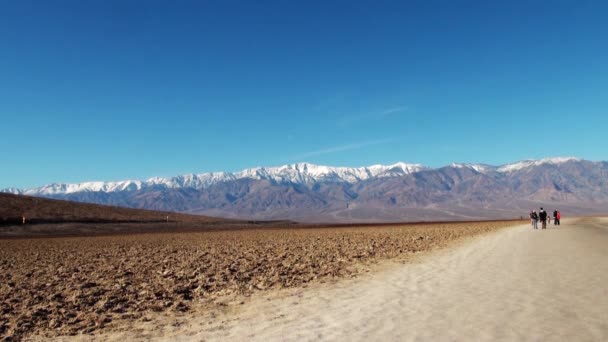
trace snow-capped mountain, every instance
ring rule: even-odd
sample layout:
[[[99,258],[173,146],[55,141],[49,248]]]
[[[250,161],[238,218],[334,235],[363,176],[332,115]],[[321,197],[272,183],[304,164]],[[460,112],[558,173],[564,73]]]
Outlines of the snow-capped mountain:
[[[520,161],[515,163],[507,164],[502,166],[497,169],[500,172],[509,172],[518,171],[534,166],[539,166],[545,164],[557,165],[565,163],[571,161],[580,161],[581,159],[573,157],[557,157],[555,158],[548,158],[537,160],[530,160]]]
[[[547,158],[539,160],[528,160],[500,166],[456,163],[438,168],[425,167],[419,164],[398,163],[390,165],[375,165],[357,168],[324,166],[307,163],[300,163],[274,167],[258,167],[236,172],[219,172],[182,175],[168,178],[156,177],[141,181],[93,182],[74,184],[52,184],[28,190],[5,189],[4,192],[138,208],[174,211],[245,219],[288,219],[304,221],[390,221],[491,218],[524,216],[533,208],[543,207],[560,208],[565,215],[573,214],[608,213],[608,162],[595,162],[572,158]]]
[[[497,167],[491,166],[492,165],[480,164],[469,164],[457,163],[453,163],[449,165],[451,166],[449,167],[456,168],[470,169],[480,173],[484,173],[497,170]]]
[[[235,173],[225,172],[217,172],[198,174],[186,174],[169,178],[159,177],[154,177],[147,180],[131,180],[111,182],[88,182],[72,184],[57,183],[46,185],[41,187],[23,190],[12,188],[2,190],[2,192],[30,195],[42,195],[46,196],[61,195],[84,192],[103,192],[107,193],[127,191],[135,191],[150,188],[161,188],[178,189],[182,188],[203,189],[218,183],[243,179],[268,180],[277,183],[312,184],[320,182],[353,183],[374,178],[393,177],[401,176],[420,171],[426,168],[419,164],[409,164],[400,162],[392,165],[376,165],[356,168],[348,167],[334,167],[303,163],[292,164],[276,167],[258,167],[244,170]]]

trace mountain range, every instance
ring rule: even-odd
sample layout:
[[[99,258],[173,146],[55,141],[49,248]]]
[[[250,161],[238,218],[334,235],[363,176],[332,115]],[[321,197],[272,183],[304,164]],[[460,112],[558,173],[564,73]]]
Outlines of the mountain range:
[[[233,218],[260,219],[287,219],[311,222],[351,222],[453,220],[492,218],[512,218],[526,215],[530,210],[544,206],[551,210],[559,208],[565,215],[608,213],[608,162],[561,157],[522,161],[500,166],[455,163],[439,168],[432,168],[417,164],[401,163],[354,168],[324,166],[307,163],[300,163],[274,167],[259,167],[236,172],[220,172],[181,175],[169,178],[156,177],[144,180],[109,182],[89,182],[74,184],[56,183],[30,189],[3,188],[2,192],[146,209],[175,211]]]

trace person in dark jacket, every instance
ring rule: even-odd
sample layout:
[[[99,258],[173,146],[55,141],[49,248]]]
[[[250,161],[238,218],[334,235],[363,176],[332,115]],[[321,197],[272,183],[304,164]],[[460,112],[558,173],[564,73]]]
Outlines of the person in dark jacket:
[[[530,213],[532,222],[533,229],[538,229],[538,219],[539,219],[538,215],[534,209],[531,214]]]
[[[542,226],[542,229],[546,229],[547,225],[547,213],[541,206],[539,214],[539,218],[541,222]]]

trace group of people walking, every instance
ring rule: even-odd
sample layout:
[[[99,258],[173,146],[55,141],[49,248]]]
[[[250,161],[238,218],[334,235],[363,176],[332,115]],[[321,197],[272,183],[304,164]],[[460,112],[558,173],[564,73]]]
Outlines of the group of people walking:
[[[538,229],[538,222],[540,221],[542,225],[542,229],[546,229],[548,222],[550,225],[551,220],[551,216],[541,207],[539,212],[537,214],[536,210],[532,210],[530,213],[531,222],[533,229]],[[557,208],[553,213],[553,217],[554,225],[556,226],[560,225],[561,221],[561,213]]]

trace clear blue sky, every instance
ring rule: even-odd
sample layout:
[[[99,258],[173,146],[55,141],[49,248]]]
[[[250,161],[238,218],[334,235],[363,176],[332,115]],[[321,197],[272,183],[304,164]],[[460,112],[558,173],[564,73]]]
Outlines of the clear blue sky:
[[[355,166],[402,161],[438,166],[454,162],[479,162],[499,164],[521,159],[551,156],[576,156],[593,160],[607,160],[608,95],[608,1],[365,1],[30,1],[0,1],[0,150],[3,159],[0,169],[0,187],[29,187],[54,182],[135,179],[192,172],[233,171],[255,166],[271,166],[300,161],[340,166]]]

